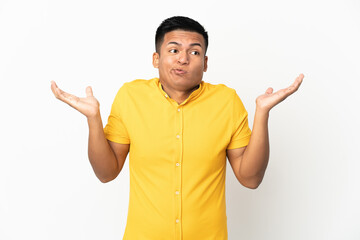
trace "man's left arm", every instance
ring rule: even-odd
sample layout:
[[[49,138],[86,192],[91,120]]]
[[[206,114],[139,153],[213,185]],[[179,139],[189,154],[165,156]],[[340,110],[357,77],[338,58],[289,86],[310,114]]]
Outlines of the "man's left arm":
[[[296,79],[292,85],[287,88],[278,91],[274,93],[272,88],[268,88],[267,91],[256,99],[256,108],[252,132],[249,143],[246,147],[234,149],[227,149],[227,156],[234,172],[239,182],[246,187],[253,189],[257,188],[260,184],[264,176],[268,164],[269,156],[268,118],[270,110],[279,103],[284,100],[298,89],[302,82],[304,75],[300,74]]]

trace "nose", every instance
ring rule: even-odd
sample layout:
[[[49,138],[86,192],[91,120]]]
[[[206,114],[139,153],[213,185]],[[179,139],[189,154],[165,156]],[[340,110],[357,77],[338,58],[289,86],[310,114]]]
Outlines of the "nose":
[[[187,51],[180,51],[178,54],[178,60],[177,58],[178,63],[182,65],[190,63],[189,62],[189,57],[187,53],[185,52]]]

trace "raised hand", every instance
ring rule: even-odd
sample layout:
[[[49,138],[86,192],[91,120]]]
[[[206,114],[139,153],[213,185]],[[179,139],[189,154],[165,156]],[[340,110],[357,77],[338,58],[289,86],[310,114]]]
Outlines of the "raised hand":
[[[266,90],[265,94],[259,96],[256,100],[256,107],[261,110],[268,111],[269,111],[275,106],[279,103],[281,102],[296,91],[297,91],[302,82],[304,75],[300,74],[296,79],[292,85],[286,88],[280,90],[274,93],[273,94],[273,90],[271,87]]]
[[[74,95],[65,92],[59,88],[58,87],[54,81],[51,81],[51,89],[54,94],[56,98],[66,103],[77,110],[88,118],[97,117],[95,116],[100,115],[99,104],[97,100],[93,95],[93,93],[91,87],[87,87],[86,90],[86,97],[84,98],[80,98]]]

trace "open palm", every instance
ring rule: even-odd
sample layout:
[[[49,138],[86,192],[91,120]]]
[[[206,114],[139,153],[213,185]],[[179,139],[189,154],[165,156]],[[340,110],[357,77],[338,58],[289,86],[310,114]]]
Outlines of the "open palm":
[[[51,89],[54,94],[56,98],[66,103],[77,110],[83,114],[87,117],[93,117],[99,114],[99,103],[95,97],[94,98],[93,93],[91,87],[87,87],[86,90],[86,97],[84,98],[80,98],[74,95],[65,92],[59,88],[58,87],[54,81],[51,81]]]
[[[266,110],[268,111],[279,103],[281,102],[296,91],[297,91],[302,82],[304,75],[300,74],[296,79],[292,85],[286,88],[276,91],[278,92],[273,92],[273,88],[268,88],[266,92],[258,97],[256,100],[256,105],[261,109]]]

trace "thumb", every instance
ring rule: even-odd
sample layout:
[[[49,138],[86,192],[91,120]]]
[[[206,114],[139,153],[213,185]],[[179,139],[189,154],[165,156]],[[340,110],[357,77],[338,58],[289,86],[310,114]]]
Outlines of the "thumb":
[[[269,87],[266,91],[266,94],[270,94],[273,93],[273,88]]]
[[[93,96],[93,92],[91,87],[89,85],[86,89],[86,96],[89,97]]]

